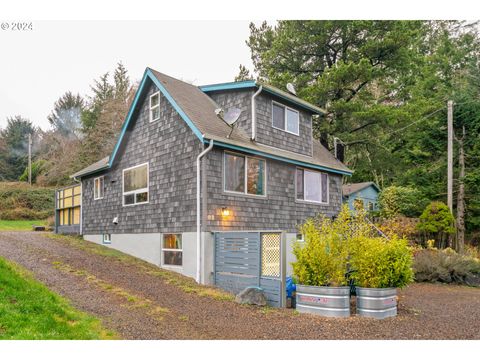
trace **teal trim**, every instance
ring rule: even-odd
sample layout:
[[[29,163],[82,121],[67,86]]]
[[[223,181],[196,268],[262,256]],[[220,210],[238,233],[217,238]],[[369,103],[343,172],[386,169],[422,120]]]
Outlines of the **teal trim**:
[[[200,86],[199,87],[200,90],[204,92],[226,90],[238,89],[255,87],[257,83],[253,80],[245,80],[247,81],[234,82],[215,84]]]
[[[283,95],[281,93],[274,91],[274,90],[267,87],[263,87],[263,91],[270,93],[278,97],[295,104],[299,106],[309,110],[315,113],[315,114],[324,115],[324,112],[321,112],[313,107],[306,105],[308,104],[298,102],[291,98]]]
[[[126,118],[123,124],[121,132],[113,151],[110,157],[108,167],[111,167],[119,148],[127,129],[131,118],[138,101],[145,85],[147,77],[148,77],[147,72],[148,68],[145,72],[135,96]]]
[[[247,148],[240,146],[233,145],[213,140],[215,145],[225,148],[241,151],[251,154],[258,155],[266,158],[270,158],[276,160],[301,166],[316,169],[348,176],[353,174],[350,172],[334,169],[327,167],[309,163],[295,160],[259,151]],[[208,143],[210,141],[204,138],[204,143]]]
[[[234,82],[216,84],[200,86],[199,85],[199,89],[204,92],[218,91],[251,88],[255,88],[262,84],[258,84],[253,80],[246,80],[248,81]],[[277,91],[268,85],[263,85],[263,91],[267,92],[305,109],[307,109],[317,114],[323,115],[325,113],[323,111],[319,111],[319,109],[312,106],[310,106],[306,103],[297,101],[296,102],[294,98],[283,95],[281,92]]]
[[[149,68],[147,68],[137,91],[133,102],[130,108],[126,118],[122,127],[121,133],[118,139],[109,161],[108,168],[112,166],[119,148],[125,135],[127,129],[130,122],[138,101],[144,89],[147,79],[150,79],[167,99],[198,138],[203,142],[203,135],[200,131],[194,124],[192,121],[176,102],[166,89],[160,82],[152,72]]]

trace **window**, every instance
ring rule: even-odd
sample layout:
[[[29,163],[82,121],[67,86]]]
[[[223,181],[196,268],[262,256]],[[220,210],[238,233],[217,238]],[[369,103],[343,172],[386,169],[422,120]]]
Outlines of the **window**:
[[[252,195],[265,196],[265,188],[266,182],[265,178],[266,174],[266,164],[265,160],[231,153],[225,153],[225,162],[224,190],[230,192],[242,193]]]
[[[277,103],[272,101],[272,126],[274,127],[299,136],[299,112],[293,109]]]
[[[297,168],[296,175],[296,196],[297,200],[301,200],[305,201],[321,203],[328,203],[328,175],[324,173]]]
[[[105,244],[111,244],[111,234],[103,234],[102,239],[102,243]]]
[[[164,234],[163,239],[162,245],[163,259],[163,265],[182,266],[182,257],[183,253],[182,246],[182,238],[181,234]]]
[[[302,233],[297,233],[296,236],[296,241],[300,242],[304,242],[305,241],[304,236]]]
[[[374,203],[369,201],[368,204],[368,209],[369,211],[373,211],[374,209]]]
[[[150,122],[157,121],[160,117],[160,94],[161,93],[157,92],[150,96]]]
[[[102,176],[94,179],[94,200],[102,199],[104,196],[104,177]]]
[[[149,170],[148,163],[147,163],[123,170],[123,205],[125,206],[146,203],[149,201],[149,191],[148,186]]]
[[[57,191],[57,200],[56,207],[58,214],[58,225],[79,225],[80,223],[81,212],[80,208],[81,202],[81,185],[77,185],[75,186],[63,189]]]

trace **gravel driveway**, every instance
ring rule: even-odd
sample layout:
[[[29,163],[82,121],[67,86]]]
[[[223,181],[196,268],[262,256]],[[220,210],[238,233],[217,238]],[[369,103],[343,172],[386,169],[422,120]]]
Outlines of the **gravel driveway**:
[[[18,263],[33,272],[37,279],[70,300],[74,306],[101,319],[105,327],[115,330],[122,338],[129,339],[480,339],[480,289],[448,285],[424,284],[414,284],[399,293],[399,313],[397,317],[380,321],[353,316],[347,319],[326,318],[297,313],[290,309],[263,309],[236,304],[212,288],[189,285],[191,281],[125,255],[121,256],[104,256],[99,246],[78,240],[68,240],[48,237],[44,234],[24,232],[0,232],[0,256]]]

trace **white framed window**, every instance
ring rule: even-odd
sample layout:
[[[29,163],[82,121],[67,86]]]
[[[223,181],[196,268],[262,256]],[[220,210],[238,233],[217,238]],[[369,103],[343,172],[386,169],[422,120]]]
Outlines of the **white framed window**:
[[[164,234],[162,242],[162,265],[169,266],[183,266],[183,253],[182,234]]]
[[[229,152],[224,152],[224,191],[227,192],[258,196],[266,196],[266,161],[262,159]]]
[[[103,199],[104,195],[104,176],[99,176],[101,177],[94,178],[94,200],[96,200]]]
[[[272,100],[272,127],[297,135],[299,135],[299,112],[296,110],[276,102]]]
[[[160,117],[160,94],[161,93],[157,92],[150,96],[150,113],[150,122],[157,121]]]
[[[102,237],[102,243],[105,244],[111,244],[111,234],[104,233]]]
[[[297,200],[310,202],[328,204],[329,192],[329,187],[328,174],[321,172],[309,170],[301,168],[296,168],[296,198]]]
[[[123,206],[128,206],[142,204],[149,202],[149,164],[145,163],[132,167],[123,170]]]

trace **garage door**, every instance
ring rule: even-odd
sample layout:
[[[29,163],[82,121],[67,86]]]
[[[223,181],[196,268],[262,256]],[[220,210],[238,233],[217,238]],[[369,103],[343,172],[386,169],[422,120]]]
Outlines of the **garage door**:
[[[284,277],[285,259],[281,233],[239,232],[220,232],[215,234],[215,284],[220,287],[235,294],[250,286],[257,286],[262,288],[266,294],[269,305],[277,307],[284,306]]]

